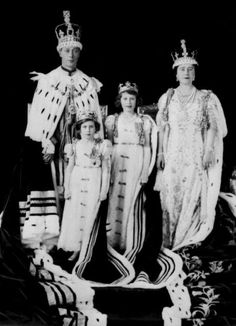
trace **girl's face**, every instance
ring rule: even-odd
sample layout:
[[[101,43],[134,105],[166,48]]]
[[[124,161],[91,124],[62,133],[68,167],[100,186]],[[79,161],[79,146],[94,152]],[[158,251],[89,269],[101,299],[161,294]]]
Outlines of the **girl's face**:
[[[177,80],[178,80],[180,84],[187,85],[191,85],[195,78],[195,69],[194,65],[190,64],[182,64],[177,67]]]
[[[76,68],[77,64],[80,54],[80,49],[77,47],[63,47],[60,51],[59,53],[61,58],[62,64],[63,67],[69,70],[73,70]]]
[[[130,94],[126,92],[123,92],[121,95],[121,99],[120,99],[122,110],[123,108],[123,112],[128,113],[134,113],[134,111],[136,107],[136,95]]]
[[[94,121],[85,121],[85,122],[81,124],[80,131],[80,133],[81,139],[92,140],[94,139],[94,136],[96,132],[96,129]]]

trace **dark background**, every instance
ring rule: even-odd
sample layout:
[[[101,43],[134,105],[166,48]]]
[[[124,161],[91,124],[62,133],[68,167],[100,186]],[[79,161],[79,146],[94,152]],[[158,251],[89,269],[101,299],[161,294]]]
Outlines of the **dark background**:
[[[62,10],[71,10],[71,22],[80,24],[82,31],[81,41],[84,47],[80,57],[78,67],[87,74],[96,77],[104,84],[100,94],[100,104],[108,104],[111,111],[118,84],[127,80],[137,82],[145,105],[155,103],[167,88],[176,86],[175,77],[171,68],[172,64],[171,52],[180,48],[180,39],[185,37],[188,47],[192,50],[197,50],[197,58],[199,65],[197,72],[195,86],[201,89],[211,89],[220,99],[226,116],[229,132],[225,140],[224,166],[228,168],[235,164],[234,158],[236,133],[235,118],[235,65],[236,23],[235,12],[227,3],[207,8],[206,3],[192,2],[178,2],[173,5],[170,1],[161,6],[157,2],[153,4],[143,0],[140,4],[129,2],[116,2],[110,1],[108,5],[102,2],[89,2],[73,1],[71,6],[69,1],[63,6],[54,3],[54,8],[48,8],[49,2],[32,2],[29,6],[17,6],[11,3],[2,8],[1,33],[2,71],[1,100],[1,128],[0,132],[1,150],[1,189],[0,198],[3,202],[12,169],[18,159],[23,139],[27,116],[27,103],[31,102],[36,83],[29,80],[29,72],[34,71],[46,73],[60,65],[60,60],[56,50],[57,40],[54,30],[57,25],[63,23]]]

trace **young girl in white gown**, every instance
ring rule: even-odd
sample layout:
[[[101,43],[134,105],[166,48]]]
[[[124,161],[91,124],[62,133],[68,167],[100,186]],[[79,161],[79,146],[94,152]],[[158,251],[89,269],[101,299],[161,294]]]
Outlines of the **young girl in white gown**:
[[[103,140],[95,138],[95,134],[99,129],[100,126],[97,120],[94,112],[85,112],[80,114],[75,125],[75,129],[79,136],[72,144],[72,150],[68,165],[66,169],[65,178],[65,204],[60,235],[57,248],[61,248],[65,251],[74,252],[70,259],[78,258],[78,261],[83,258],[89,247],[91,251],[93,241],[95,242],[98,227],[97,214],[101,201],[106,200],[109,185],[110,175],[110,167],[111,145],[110,140]]]

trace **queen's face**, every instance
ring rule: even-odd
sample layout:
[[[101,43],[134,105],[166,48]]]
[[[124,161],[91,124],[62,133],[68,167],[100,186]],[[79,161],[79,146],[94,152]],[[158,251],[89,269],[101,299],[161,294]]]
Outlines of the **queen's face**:
[[[177,80],[178,80],[180,84],[187,85],[191,85],[195,78],[195,69],[194,65],[190,64],[182,64],[177,67]]]
[[[80,133],[81,139],[92,140],[93,140],[96,130],[96,129],[94,121],[91,120],[83,122],[80,128]]]
[[[69,70],[73,70],[76,68],[78,60],[80,55],[80,51],[82,51],[77,47],[63,47],[60,51],[59,53],[62,61],[62,66],[67,69]]]
[[[123,108],[123,112],[128,113],[134,113],[134,111],[136,107],[136,95],[130,94],[127,92],[123,92],[121,95],[121,99],[120,99],[122,110]]]

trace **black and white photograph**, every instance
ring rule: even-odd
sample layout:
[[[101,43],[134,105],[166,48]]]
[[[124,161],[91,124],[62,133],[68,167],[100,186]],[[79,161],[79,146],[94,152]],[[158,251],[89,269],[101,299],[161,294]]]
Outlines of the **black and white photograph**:
[[[235,66],[236,25],[235,12],[227,3],[213,6],[196,2],[160,3],[123,1],[111,3],[71,1],[63,4],[57,3],[6,4],[1,9],[2,82],[0,195],[0,325],[19,326],[215,326],[236,326],[236,189]]]

